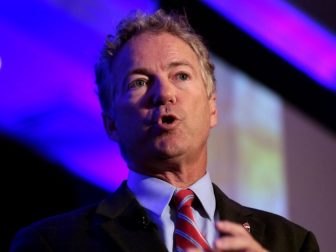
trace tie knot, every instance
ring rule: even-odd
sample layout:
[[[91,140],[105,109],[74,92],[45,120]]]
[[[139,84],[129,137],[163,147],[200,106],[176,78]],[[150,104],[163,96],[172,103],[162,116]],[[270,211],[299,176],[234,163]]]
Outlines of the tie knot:
[[[188,189],[184,189],[180,190],[174,194],[174,202],[177,209],[178,212],[182,207],[186,206],[190,207],[194,198],[194,193],[192,190]]]

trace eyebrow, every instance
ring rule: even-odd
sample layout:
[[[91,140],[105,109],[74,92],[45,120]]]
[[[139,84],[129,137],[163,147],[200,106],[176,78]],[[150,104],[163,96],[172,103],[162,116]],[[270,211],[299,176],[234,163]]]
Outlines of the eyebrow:
[[[185,60],[179,60],[177,61],[173,61],[168,64],[168,65],[164,68],[169,69],[180,66],[186,66],[190,67],[194,72],[195,70],[195,68],[193,66],[189,61]]]
[[[171,69],[175,67],[181,66],[185,66],[190,67],[194,72],[195,70],[195,69],[192,65],[192,64],[185,60],[180,60],[176,61],[173,61],[167,64],[164,68],[165,69]],[[126,75],[124,80],[125,82],[127,78],[133,74],[141,74],[149,76],[153,75],[153,73],[147,69],[145,68],[137,68],[129,71]]]
[[[127,77],[133,74],[142,74],[149,75],[151,74],[149,70],[145,68],[135,68],[137,69],[133,69],[129,71],[126,75],[126,77]]]

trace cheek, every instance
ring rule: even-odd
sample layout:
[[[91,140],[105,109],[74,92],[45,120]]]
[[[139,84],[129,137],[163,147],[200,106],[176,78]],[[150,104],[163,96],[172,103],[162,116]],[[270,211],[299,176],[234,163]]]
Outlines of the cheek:
[[[115,107],[116,117],[116,126],[117,130],[124,131],[129,131],[136,128],[138,126],[137,125],[141,124],[143,120],[142,119],[143,117],[139,108],[138,107],[128,103],[120,103]]]
[[[191,127],[198,131],[202,131],[207,128],[209,128],[210,122],[210,118],[209,107],[208,103],[202,102],[201,103],[199,99],[198,102],[193,102],[195,103],[190,104],[188,115],[189,116],[191,125],[189,126]]]
[[[201,110],[199,118],[200,118],[201,122],[200,122],[203,126],[204,127],[208,129],[212,127],[211,125],[212,123],[212,119],[211,110],[207,96],[205,99],[204,97],[204,103],[199,103],[203,105],[202,106],[200,109]]]
[[[115,116],[117,128],[121,128],[123,126],[127,123],[127,121],[131,120],[133,116],[132,115],[134,112],[132,106],[128,106],[130,105],[124,103],[118,102],[118,103],[115,107],[114,112],[115,110]]]

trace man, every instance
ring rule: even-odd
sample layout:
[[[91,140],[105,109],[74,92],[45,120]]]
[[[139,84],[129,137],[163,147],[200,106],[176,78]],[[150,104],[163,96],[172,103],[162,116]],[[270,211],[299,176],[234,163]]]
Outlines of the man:
[[[110,138],[117,142],[129,169],[129,178],[111,196],[96,206],[92,206],[35,223],[20,231],[12,243],[11,251],[183,251],[243,251],[247,252],[280,251],[319,251],[314,235],[303,228],[279,216],[269,213],[244,207],[228,198],[211,182],[207,169],[207,141],[210,129],[217,124],[217,115],[214,70],[207,51],[199,36],[195,34],[184,18],[159,11],[152,15],[139,14],[129,17],[119,24],[116,36],[108,38],[96,68],[98,92],[103,110],[104,125]]]

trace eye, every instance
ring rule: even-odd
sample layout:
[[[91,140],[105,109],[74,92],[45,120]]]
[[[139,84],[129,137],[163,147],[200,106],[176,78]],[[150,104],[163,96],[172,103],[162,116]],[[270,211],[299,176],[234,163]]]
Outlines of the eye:
[[[147,80],[143,79],[137,79],[133,81],[128,84],[128,89],[135,89],[140,88],[146,85],[147,84]]]
[[[190,79],[190,78],[189,74],[188,74],[184,72],[181,72],[176,75],[176,76],[178,80],[185,81]]]

